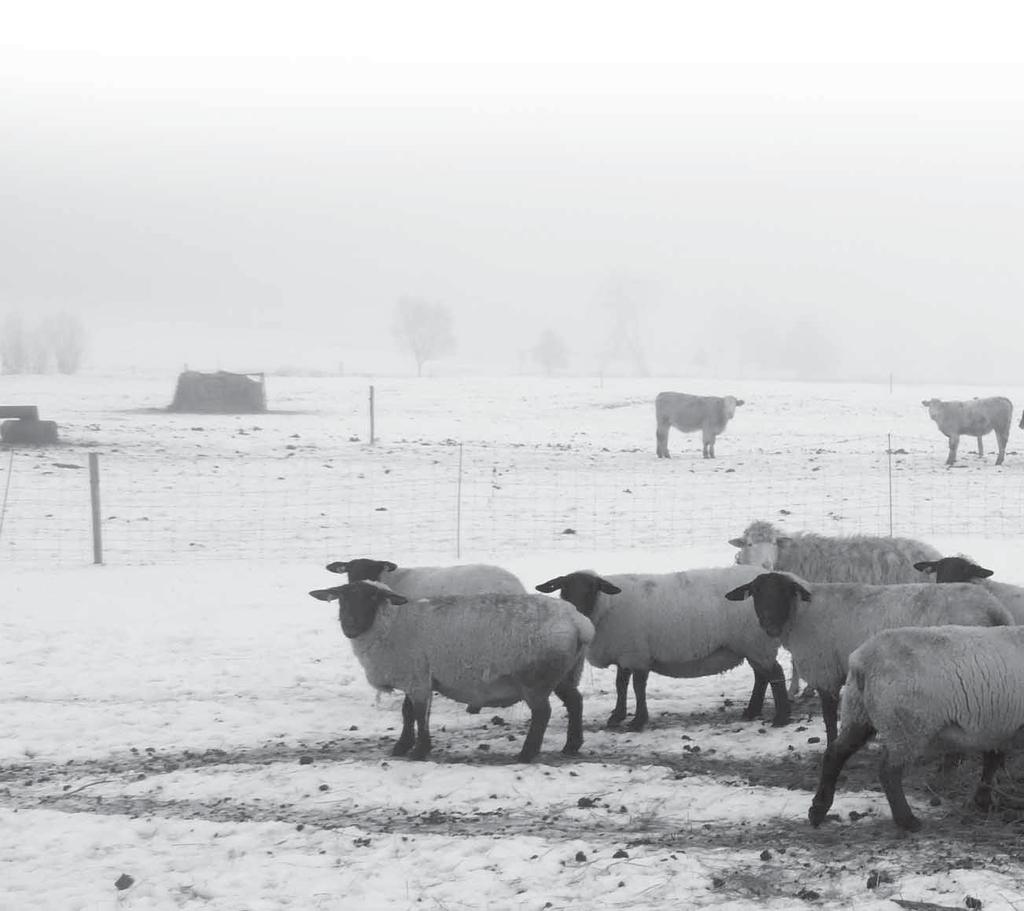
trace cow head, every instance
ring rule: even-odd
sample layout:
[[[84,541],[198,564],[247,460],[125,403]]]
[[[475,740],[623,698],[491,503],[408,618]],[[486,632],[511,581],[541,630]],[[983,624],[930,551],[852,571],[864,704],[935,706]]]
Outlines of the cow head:
[[[938,399],[934,398],[927,400],[922,400],[922,405],[928,409],[929,416],[932,420],[937,421],[940,419],[941,415],[943,402]]]

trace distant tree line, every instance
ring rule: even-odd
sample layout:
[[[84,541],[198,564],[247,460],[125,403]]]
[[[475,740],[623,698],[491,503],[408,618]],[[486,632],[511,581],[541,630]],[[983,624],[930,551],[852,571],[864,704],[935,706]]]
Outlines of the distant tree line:
[[[53,369],[62,374],[76,374],[80,368],[85,348],[85,334],[82,322],[76,315],[65,312],[46,317],[28,325],[19,312],[12,312],[6,316],[0,329],[0,371],[4,374],[41,374],[49,372]]]

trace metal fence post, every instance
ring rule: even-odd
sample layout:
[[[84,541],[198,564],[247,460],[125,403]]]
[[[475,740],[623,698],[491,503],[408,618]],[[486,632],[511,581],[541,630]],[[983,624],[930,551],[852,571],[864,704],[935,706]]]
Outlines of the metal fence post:
[[[89,452],[89,470],[92,522],[93,560],[94,564],[103,564],[102,538],[100,516],[100,494],[98,454]]]

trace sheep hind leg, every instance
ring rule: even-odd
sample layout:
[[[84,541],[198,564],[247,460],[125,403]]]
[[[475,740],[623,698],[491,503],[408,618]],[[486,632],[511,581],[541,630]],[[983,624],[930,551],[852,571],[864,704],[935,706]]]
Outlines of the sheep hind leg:
[[[834,799],[835,789],[838,777],[849,758],[855,753],[874,735],[875,731],[869,724],[864,723],[851,726],[845,730],[842,739],[838,739],[830,745],[824,754],[819,785],[808,814],[809,820],[813,826],[818,827],[825,819]]]
[[[583,698],[576,685],[570,679],[563,679],[555,688],[554,692],[565,706],[567,713],[567,738],[562,750],[563,754],[572,755],[578,752],[583,742],[582,715]]]
[[[633,719],[626,727],[632,731],[642,731],[649,720],[646,695],[646,687],[650,671],[637,671],[633,670],[633,686],[636,705]]]
[[[528,696],[526,701],[531,711],[531,719],[525,741],[517,758],[518,762],[529,763],[540,751],[548,722],[551,714],[551,710],[548,691],[542,693]]]
[[[918,831],[921,827],[921,822],[912,812],[906,799],[902,781],[904,764],[892,761],[888,749],[883,748],[882,758],[879,773],[879,778],[889,804],[894,822],[901,828],[911,831]]]
[[[976,806],[982,811],[987,812],[991,809],[992,797],[992,785],[995,774],[1003,767],[1005,760],[1005,754],[1000,751],[987,751],[982,754],[983,761],[981,777],[973,798]]]
[[[616,704],[606,723],[606,727],[616,727],[624,721],[627,714],[627,699],[628,689],[631,673],[629,669],[618,667],[616,675]]]
[[[819,690],[823,719],[826,731],[826,741],[829,746],[836,741],[838,732],[838,709],[839,699],[838,694],[833,693],[823,690]]]

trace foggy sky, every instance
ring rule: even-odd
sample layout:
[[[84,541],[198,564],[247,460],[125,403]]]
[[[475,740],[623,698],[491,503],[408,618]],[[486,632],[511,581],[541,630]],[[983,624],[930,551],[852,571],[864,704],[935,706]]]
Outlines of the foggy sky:
[[[808,59],[721,63],[701,60],[696,36],[684,42],[693,59],[668,59],[672,43],[646,32],[657,54],[644,61],[642,35],[633,32],[623,60],[601,61],[573,46],[545,45],[534,59],[513,43],[496,62],[486,62],[485,46],[454,43],[416,54],[377,21],[374,46],[332,54],[328,39],[291,27],[275,46],[273,21],[263,17],[259,43],[244,48],[224,29],[176,31],[161,44],[161,22],[136,32],[49,32],[41,25],[0,38],[0,312],[75,311],[91,330],[90,367],[139,363],[256,370],[294,363],[384,372],[412,370],[391,337],[392,309],[402,295],[444,302],[454,311],[460,352],[444,369],[515,366],[547,326],[566,336],[574,372],[594,373],[612,327],[604,302],[615,295],[633,304],[652,372],[682,374],[696,367],[725,376],[804,374],[829,378],[905,377],[954,382],[1020,382],[1021,220],[1024,213],[1024,67],[1006,63],[870,60],[833,64]],[[455,20],[416,24],[441,34]]]

